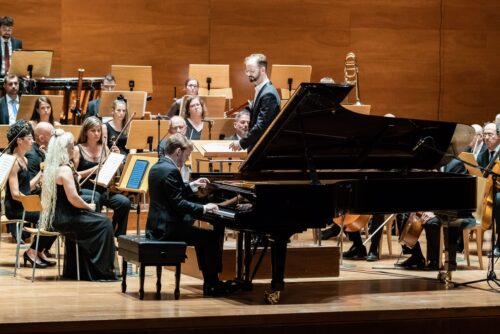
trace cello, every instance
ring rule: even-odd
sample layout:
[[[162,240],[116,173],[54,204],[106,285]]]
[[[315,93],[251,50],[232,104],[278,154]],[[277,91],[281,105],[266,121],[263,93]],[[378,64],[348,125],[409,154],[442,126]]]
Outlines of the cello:
[[[487,177],[483,195],[483,202],[481,213],[481,227],[483,231],[490,229],[491,227],[493,216],[493,180],[494,178],[490,173]],[[493,168],[491,169],[493,173],[498,174],[500,173],[500,160],[496,159]],[[499,185],[499,182],[497,180],[496,189]]]

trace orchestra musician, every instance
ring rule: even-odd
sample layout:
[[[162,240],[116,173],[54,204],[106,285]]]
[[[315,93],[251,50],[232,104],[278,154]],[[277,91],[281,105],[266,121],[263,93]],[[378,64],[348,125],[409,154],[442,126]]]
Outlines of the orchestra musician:
[[[49,98],[45,96],[41,96],[37,98],[35,103],[31,117],[29,122],[33,129],[34,129],[39,122],[47,122],[55,126],[61,125],[60,123],[54,120],[52,104]]]
[[[108,155],[110,151],[104,144],[103,148],[102,123],[97,117],[90,117],[85,119],[78,139],[78,143],[75,147],[73,158],[75,168],[83,180],[96,173],[98,169],[98,165],[101,160],[101,154]],[[89,202],[93,199],[96,205],[97,212],[101,212],[101,206],[105,205],[113,210],[113,225],[116,237],[126,234],[129,214],[131,203],[127,197],[119,193],[114,192],[100,186],[95,187],[95,195],[94,192],[94,183],[89,179],[82,184],[82,197]],[[119,153],[117,148],[112,146],[111,151]]]
[[[199,88],[199,84],[197,80],[192,78],[188,78],[185,82],[184,86],[185,96],[184,96],[180,98],[174,98],[174,101],[170,107],[168,111],[167,115],[170,119],[174,116],[176,115],[180,115],[180,111],[182,103],[186,95],[189,96],[197,96],[198,94]]]
[[[94,116],[98,116],[99,118],[100,98],[99,98],[92,100],[88,103],[87,108],[85,115],[85,119],[86,118]],[[103,82],[101,85],[101,91],[114,91],[114,90],[116,86],[116,80],[113,74],[109,73],[104,76]]]
[[[13,51],[22,49],[22,40],[13,37],[12,34],[14,25],[14,21],[12,17],[8,16],[3,16],[5,17],[0,18],[0,22],[1,48],[1,68],[0,75],[4,75],[8,73],[11,62],[12,56]]]
[[[146,227],[146,237],[153,240],[183,241],[190,245],[194,245],[197,255],[198,264],[204,278],[203,293],[207,296],[217,296],[229,292],[229,284],[219,280],[218,273],[222,271],[222,245],[223,233],[220,229],[208,230],[193,225],[193,217],[200,217],[205,213],[215,213],[219,210],[217,204],[211,203],[203,205],[190,201],[189,197],[200,188],[205,188],[209,181],[205,178],[201,178],[188,184],[184,183],[179,170],[183,166],[193,149],[193,145],[184,135],[177,133],[168,138],[163,149],[164,154],[155,165],[151,168],[148,179],[149,183],[150,203]]]
[[[111,149],[113,145],[117,147],[120,153],[125,155],[128,154],[128,150],[125,147],[127,140],[127,129],[124,128],[128,120],[128,113],[127,102],[123,99],[118,99],[113,101],[112,108],[112,119],[105,123],[104,124],[102,129],[103,137],[107,139],[107,146]]]
[[[250,121],[250,114],[248,110],[241,110],[235,117],[234,126],[235,130],[235,134],[224,139],[229,140],[236,140],[238,141],[246,136],[248,132],[248,129]]]
[[[12,74],[7,74],[4,78],[3,88],[4,88],[6,94],[0,98],[0,124],[6,124],[11,125],[15,123],[17,117],[17,113],[19,109],[19,80],[17,76]]]
[[[184,115],[186,122],[187,128],[186,135],[188,139],[193,140],[200,140],[203,129],[204,122],[207,111],[206,105],[201,97],[197,96],[191,96],[187,98],[185,105]]]
[[[245,74],[249,80],[255,87],[255,95],[254,99],[247,108],[251,115],[249,130],[246,136],[238,141],[235,141],[230,144],[230,148],[234,151],[245,149],[250,150],[264,133],[275,117],[279,113],[280,107],[280,98],[276,89],[269,80],[267,73],[267,68],[268,64],[266,56],[262,54],[252,54],[245,59]]]
[[[41,181],[42,173],[40,172],[34,177],[30,179],[28,168],[28,163],[25,154],[31,149],[33,140],[32,130],[29,124],[24,120],[20,120],[9,127],[7,134],[8,141],[13,143],[10,145],[12,155],[17,159],[9,175],[5,193],[5,214],[7,218],[12,220],[24,218],[27,222],[37,223],[39,219],[39,212],[26,212],[23,218],[23,207],[21,201],[21,197],[28,195],[35,189],[35,185]],[[29,249],[23,254],[24,266],[28,261],[32,266],[34,261],[37,268],[44,268],[48,266],[53,266],[57,263],[49,260],[44,253],[44,250],[49,250],[56,238],[54,237],[40,236],[37,250],[36,248],[36,236]],[[24,238],[22,236],[17,235],[13,228],[11,232],[15,238]]]
[[[500,124],[492,123],[487,123],[484,127],[483,133],[484,143],[487,149],[478,155],[477,160],[478,164],[482,167],[488,167],[493,168],[494,161],[492,161],[492,158],[495,158],[496,154],[500,148]],[[495,206],[493,209],[493,214],[496,223],[495,227],[497,235],[496,238],[496,242],[493,250],[493,254],[488,255],[491,256],[500,257],[500,242],[499,238],[500,234],[500,192],[497,192],[495,202]]]
[[[77,243],[80,250],[78,254],[80,273],[80,279],[94,281],[103,281],[116,280],[114,269],[115,248],[113,237],[113,227],[111,221],[103,214],[94,212],[97,205],[86,203],[79,193],[78,174],[74,169],[70,161],[74,150],[74,139],[72,133],[57,129],[51,139],[46,157],[42,196],[42,204],[44,208],[41,218],[41,224],[44,228],[57,231],[65,236],[66,248],[64,260],[64,266],[63,277],[77,279],[77,268],[75,252],[75,243]]]
[[[36,125],[34,132],[34,142],[31,149],[25,154],[28,162],[28,170],[31,180],[42,170],[41,166],[45,159],[45,155],[49,142],[54,130],[54,128],[50,123],[46,122],[41,122]],[[41,189],[40,187],[41,183],[37,183],[35,191],[33,192],[39,194]]]

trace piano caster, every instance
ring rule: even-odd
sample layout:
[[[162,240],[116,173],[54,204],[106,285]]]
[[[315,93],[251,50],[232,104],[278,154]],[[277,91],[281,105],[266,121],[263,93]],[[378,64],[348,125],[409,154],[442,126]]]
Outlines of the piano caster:
[[[264,294],[264,299],[266,303],[266,304],[273,305],[277,304],[279,303],[280,295],[280,291],[265,291]]]
[[[438,274],[437,278],[440,282],[445,284],[445,286],[447,289],[453,286],[452,279],[452,272],[450,271],[440,271]]]

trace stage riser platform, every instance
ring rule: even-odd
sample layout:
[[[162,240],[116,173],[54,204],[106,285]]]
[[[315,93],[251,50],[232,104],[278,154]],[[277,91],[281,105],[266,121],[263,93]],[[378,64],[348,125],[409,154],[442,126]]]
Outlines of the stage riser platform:
[[[303,278],[326,277],[339,277],[339,247],[325,246],[315,247],[289,247],[287,254],[285,278]],[[223,272],[221,278],[225,280],[228,279],[234,279],[235,275],[236,251],[233,249],[225,249],[223,255]],[[186,263],[182,267],[182,273],[188,275],[201,279],[202,276],[197,263],[196,253],[193,247],[188,247]],[[260,279],[271,279],[271,263],[270,250],[268,250],[264,257],[259,270],[255,278]],[[254,266],[262,250],[258,249],[252,263]]]

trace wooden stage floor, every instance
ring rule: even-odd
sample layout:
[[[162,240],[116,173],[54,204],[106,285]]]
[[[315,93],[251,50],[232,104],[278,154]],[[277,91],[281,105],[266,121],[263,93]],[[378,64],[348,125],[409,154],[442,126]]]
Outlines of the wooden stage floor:
[[[17,277],[13,277],[15,245],[8,243],[5,233],[0,249],[0,333],[210,333],[304,333],[358,333],[364,329],[373,334],[391,331],[407,333],[495,333],[500,332],[500,288],[495,285],[496,293],[485,283],[464,287],[448,289],[436,280],[437,272],[394,270],[393,265],[397,259],[386,255],[379,262],[345,261],[338,278],[289,279],[279,305],[263,305],[263,293],[269,282],[265,280],[257,281],[252,292],[237,292],[224,298],[204,298],[201,291],[202,281],[184,274],[181,279],[181,298],[177,302],[173,298],[173,271],[164,270],[161,300],[155,300],[155,276],[152,269],[147,271],[145,301],[138,300],[138,277],[128,278],[128,290],[126,294],[121,293],[120,282],[98,283],[57,279],[57,269],[39,269],[35,283],[31,283],[31,268],[21,268]],[[484,278],[487,270],[465,268],[463,260],[452,278],[458,282]],[[399,251],[400,247],[394,242],[394,249]]]

